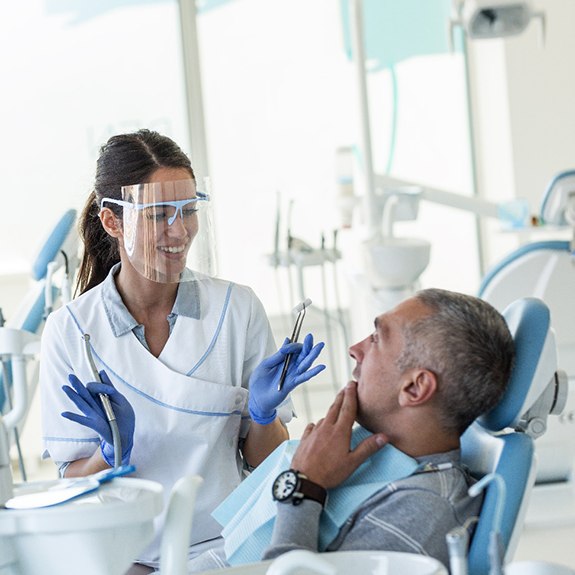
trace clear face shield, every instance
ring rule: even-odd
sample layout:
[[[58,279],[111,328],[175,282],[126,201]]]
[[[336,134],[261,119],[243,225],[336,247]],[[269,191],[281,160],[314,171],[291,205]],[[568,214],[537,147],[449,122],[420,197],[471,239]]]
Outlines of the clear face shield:
[[[197,191],[193,179],[138,184],[122,187],[122,200],[103,198],[101,208],[120,206],[122,210],[124,249],[131,264],[139,273],[150,280],[160,283],[175,283],[193,279],[194,275],[191,270],[207,275],[215,275],[215,257],[212,221],[208,194]]]

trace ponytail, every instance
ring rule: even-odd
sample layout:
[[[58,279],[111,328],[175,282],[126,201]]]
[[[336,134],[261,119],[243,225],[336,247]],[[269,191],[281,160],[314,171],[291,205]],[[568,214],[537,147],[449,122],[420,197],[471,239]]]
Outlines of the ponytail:
[[[76,283],[75,295],[82,294],[103,281],[113,266],[120,261],[117,240],[107,233],[101,223],[99,216],[99,207],[95,193],[93,190],[89,196],[82,212],[79,224],[79,232],[84,244],[84,250]]]

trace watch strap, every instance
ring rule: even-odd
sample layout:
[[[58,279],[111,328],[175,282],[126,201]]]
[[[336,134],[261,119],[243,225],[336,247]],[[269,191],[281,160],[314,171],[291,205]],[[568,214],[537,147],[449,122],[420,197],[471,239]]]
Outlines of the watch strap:
[[[295,505],[299,504],[304,499],[309,499],[317,502],[324,506],[327,498],[327,490],[321,486],[308,479],[305,475],[298,473],[298,480],[299,478],[298,488],[292,499],[292,503]]]

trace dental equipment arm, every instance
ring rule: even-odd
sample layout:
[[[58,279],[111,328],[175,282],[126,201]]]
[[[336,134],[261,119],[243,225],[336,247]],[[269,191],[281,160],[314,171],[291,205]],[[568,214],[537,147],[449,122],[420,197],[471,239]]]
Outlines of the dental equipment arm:
[[[26,366],[27,359],[35,355],[39,350],[40,340],[38,336],[27,331],[5,327],[0,327],[0,358],[4,361],[10,361],[12,369],[12,394],[8,412],[3,415],[0,412],[0,507],[13,495],[13,486],[10,456],[9,434],[17,429],[25,417],[28,407],[28,390]],[[9,392],[7,388],[7,398]]]
[[[562,413],[566,404],[568,391],[568,378],[566,373],[561,370],[557,370],[552,377],[537,399],[524,414],[519,421],[516,428],[523,431],[535,439],[544,434],[547,428],[547,415],[558,415]]]
[[[0,507],[4,506],[7,500],[11,498],[13,494],[13,483],[11,469],[11,463],[9,453],[9,447],[8,436],[1,414],[0,417]]]
[[[307,381],[325,369],[325,365],[321,364],[313,367],[312,366],[324,347],[323,341],[314,346],[312,334],[308,334],[304,340],[304,344],[292,343],[287,339],[279,350],[274,354],[263,360],[251,375],[249,385],[249,400],[248,404],[250,415],[255,422],[262,425],[267,425],[275,420],[277,413],[276,409],[297,386]],[[283,386],[280,390],[278,385],[286,358],[293,354],[293,359],[289,362]]]
[[[542,350],[534,371],[533,380],[524,398],[516,417],[510,426],[516,430],[524,432],[534,439],[544,434],[547,428],[547,419],[549,415],[558,415],[562,413],[566,405],[568,392],[568,379],[566,373],[557,366],[557,350],[554,330],[549,328],[542,342]],[[486,418],[498,418],[501,414],[495,411],[490,414],[485,414]]]
[[[80,380],[73,374],[68,375],[70,386],[63,386],[63,391],[82,413],[64,412],[60,415],[70,420],[90,428],[100,436],[101,442],[101,450],[104,461],[113,468],[118,457],[115,452],[112,431],[100,397],[101,393],[107,395],[116,417],[122,450],[120,454],[120,465],[128,465],[133,445],[133,438],[135,426],[135,415],[133,409],[127,399],[115,389],[105,371],[100,371],[99,376],[102,382],[91,382],[84,386]]]
[[[384,175],[377,174],[375,177],[376,187],[383,192],[376,196],[380,202],[386,202],[391,195],[397,194],[403,201],[416,202],[423,200],[469,212],[481,217],[487,217],[506,221],[517,227],[525,223],[528,212],[526,204],[519,200],[501,203],[495,203],[475,197],[466,196],[421,184]],[[415,217],[406,219],[415,219],[417,212],[415,208]]]

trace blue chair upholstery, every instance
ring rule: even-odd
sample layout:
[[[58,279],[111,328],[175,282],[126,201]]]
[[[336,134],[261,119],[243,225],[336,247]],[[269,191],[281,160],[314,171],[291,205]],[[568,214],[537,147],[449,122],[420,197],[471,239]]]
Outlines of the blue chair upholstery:
[[[534,440],[528,434],[515,429],[523,415],[538,398],[554,377],[556,366],[555,338],[550,328],[550,313],[544,302],[535,298],[524,298],[511,303],[503,313],[515,341],[516,360],[507,390],[498,405],[475,422],[462,437],[462,456],[464,462],[478,479],[489,473],[495,473],[502,478],[506,488],[506,497],[501,519],[500,536],[505,559],[509,560],[514,552],[526,509],[528,497],[535,480]],[[494,482],[487,487],[479,519],[469,549],[469,575],[488,575],[490,567],[489,543],[497,507],[499,493]]]

